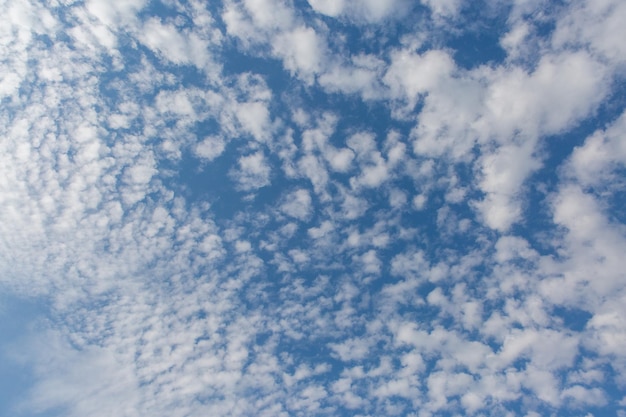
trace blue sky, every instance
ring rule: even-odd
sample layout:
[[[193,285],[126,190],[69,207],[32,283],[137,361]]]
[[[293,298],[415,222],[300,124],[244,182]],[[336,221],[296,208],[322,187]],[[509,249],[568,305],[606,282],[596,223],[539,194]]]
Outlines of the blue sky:
[[[415,416],[626,416],[626,215],[626,83],[626,4],[622,1],[462,0],[227,0],[211,2],[167,0],[3,1],[0,5],[4,22],[0,33],[0,415],[15,416]]]

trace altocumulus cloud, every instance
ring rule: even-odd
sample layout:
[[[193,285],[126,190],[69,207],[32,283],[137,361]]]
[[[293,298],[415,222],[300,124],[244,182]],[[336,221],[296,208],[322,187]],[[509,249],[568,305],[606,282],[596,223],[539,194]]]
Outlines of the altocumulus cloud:
[[[2,0],[0,42],[0,414],[16,416],[410,416],[495,415],[626,416],[626,276],[622,254],[626,251],[626,125],[625,74],[626,4],[621,1],[387,1],[268,0],[71,2]]]

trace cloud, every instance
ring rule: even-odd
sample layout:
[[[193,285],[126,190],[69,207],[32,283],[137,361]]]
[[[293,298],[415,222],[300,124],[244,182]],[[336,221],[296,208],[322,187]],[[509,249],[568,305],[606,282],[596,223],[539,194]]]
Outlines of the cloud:
[[[108,26],[114,28],[119,25],[127,24],[131,22],[135,19],[138,12],[145,7],[146,3],[145,0],[126,0],[113,4],[103,4],[95,0],[91,0],[86,3],[85,7],[88,12]]]
[[[626,13],[626,7],[618,1],[610,1],[599,3],[584,1],[572,6],[569,13],[559,20],[552,41],[555,47],[559,48],[575,46],[582,46],[590,49],[593,53],[609,60],[612,65],[622,65],[624,55],[624,45],[619,40],[624,31],[623,27],[619,23]]]
[[[331,64],[329,68],[318,77],[318,81],[321,86],[327,90],[333,92],[340,92],[348,94],[361,94],[365,100],[380,99],[384,94],[380,75],[384,68],[384,62],[378,57],[374,55],[359,54],[351,56],[349,62],[344,62]]]
[[[285,2],[278,0],[249,0],[241,2],[228,2],[222,17],[226,24],[228,33],[238,38],[247,47],[260,43],[268,46],[273,56],[281,60],[286,70],[310,84],[314,79],[315,75],[320,72],[325,60],[325,39],[319,35],[315,28],[302,24],[290,6]]]
[[[486,198],[476,203],[476,206],[481,213],[486,224],[491,228],[502,231],[508,230],[510,226],[522,217],[522,208],[519,203],[520,192],[526,178],[540,167],[540,163],[533,157],[532,142],[520,147],[501,147],[495,153],[484,156],[481,162],[483,178],[479,185],[486,194]]]
[[[344,15],[356,21],[377,22],[401,13],[405,11],[408,6],[404,0],[395,0],[383,3],[370,0],[360,0],[352,2],[323,0],[308,0],[309,5],[317,12],[332,17],[337,17]]]
[[[626,160],[626,150],[621,139],[621,136],[625,126],[626,120],[626,113],[624,113],[605,130],[596,132],[590,137],[586,139],[583,145],[574,149],[568,169],[570,169],[573,176],[584,186],[599,186],[602,182],[618,184],[619,182],[615,175],[619,168]]]
[[[206,137],[203,141],[198,143],[195,147],[195,153],[198,157],[206,160],[211,161],[216,158],[222,154],[225,148],[225,144],[223,138],[214,136],[212,137]]]
[[[165,24],[154,18],[153,18],[144,23],[140,31],[140,38],[142,42],[156,53],[175,64],[193,64],[202,70],[210,61],[209,48],[210,44],[206,39],[202,39],[198,34],[192,33],[187,33],[181,34],[177,28],[169,24]]]
[[[520,1],[479,14],[460,2],[340,1],[225,0],[217,3],[167,1],[156,9],[143,1],[58,3],[5,1],[7,24],[0,29],[0,97],[0,292],[8,297],[30,298],[50,306],[37,320],[36,334],[16,339],[9,358],[24,367],[25,384],[18,414],[198,416],[202,415],[352,415],[519,414],[607,412],[623,401],[625,327],[623,182],[625,117],[622,107],[623,55],[618,24],[624,8],[617,2],[573,2],[555,8],[542,1]],[[478,39],[473,27],[490,27],[494,36]]]
[[[231,171],[231,175],[237,184],[238,188],[243,191],[248,191],[264,187],[270,184],[270,175],[271,169],[262,151],[255,152],[256,153],[240,157],[238,161],[238,170],[234,171]]]
[[[443,1],[423,0],[421,3],[425,5],[431,9],[431,12],[435,19],[446,18],[452,18],[457,17],[461,8],[461,2],[458,0],[447,0]]]
[[[323,0],[309,0],[308,2],[310,6],[318,12],[326,15],[336,17],[344,10],[345,6],[345,2],[342,0],[337,1]]]
[[[291,31],[282,34],[276,37],[272,44],[273,50],[276,54],[282,57],[284,61],[285,68],[291,72],[301,74],[306,78],[320,71],[320,66],[323,59],[324,48],[323,42],[312,28],[304,27],[297,27]]]
[[[360,168],[360,175],[350,178],[350,184],[352,188],[357,189],[361,187],[376,188],[389,181],[394,177],[394,172],[405,160],[406,145],[400,139],[396,132],[390,132],[382,146],[383,153],[376,149],[373,136],[365,132],[361,132],[354,135],[348,139],[347,144],[354,152]]]
[[[308,219],[312,212],[312,200],[308,191],[304,189],[299,189],[288,195],[281,207],[281,211],[290,216],[302,220]]]
[[[393,52],[391,56],[391,63],[384,77],[385,84],[388,85],[393,96],[402,98],[406,97],[409,107],[413,108],[420,96],[436,88],[438,84],[447,78],[455,68],[455,64],[449,55],[445,51],[432,50],[427,52],[422,55],[406,50],[399,50]]]
[[[264,104],[260,102],[253,102],[249,103],[243,103],[238,106],[236,116],[239,122],[245,131],[251,134],[257,141],[265,141],[268,139],[268,135],[271,134],[269,118],[269,112]]]
[[[90,346],[83,350],[76,350],[62,335],[52,331],[35,336],[29,343],[29,351],[20,353],[20,360],[33,367],[42,380],[33,387],[28,394],[28,403],[16,404],[16,410],[19,414],[24,411],[32,411],[38,413],[53,409],[61,410],[69,416],[78,416],[86,414],[97,416],[103,416],[113,412],[123,415],[134,415],[140,402],[136,376],[130,368],[119,362],[114,352],[107,349]],[[37,364],[27,363],[35,357]],[[98,378],[92,376],[97,372]]]

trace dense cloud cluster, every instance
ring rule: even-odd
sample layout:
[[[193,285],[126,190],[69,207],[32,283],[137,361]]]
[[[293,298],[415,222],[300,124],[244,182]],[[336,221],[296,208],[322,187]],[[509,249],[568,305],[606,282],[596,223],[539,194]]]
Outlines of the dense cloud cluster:
[[[0,318],[19,327],[0,337],[0,384],[14,387],[0,398],[0,414],[27,416],[431,416],[626,415],[626,193],[626,4],[622,1],[462,0],[221,0],[117,0],[0,0],[3,22],[0,37]]]

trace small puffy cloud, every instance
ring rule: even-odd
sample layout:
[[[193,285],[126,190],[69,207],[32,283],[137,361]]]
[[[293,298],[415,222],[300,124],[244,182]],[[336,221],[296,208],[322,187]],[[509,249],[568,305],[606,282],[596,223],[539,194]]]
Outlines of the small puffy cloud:
[[[345,219],[350,220],[356,219],[362,216],[366,213],[369,208],[368,202],[364,199],[356,196],[344,191],[342,197],[343,200],[341,204],[341,213]]]
[[[236,116],[244,131],[250,134],[258,141],[263,142],[268,140],[271,135],[270,115],[266,104],[262,102],[257,101],[238,104],[236,111]]]
[[[495,194],[489,194],[482,200],[475,203],[475,206],[481,214],[483,222],[491,228],[503,232],[509,230],[511,226],[521,218],[522,212],[519,202],[506,195],[494,193]]]
[[[506,50],[509,57],[513,58],[517,58],[527,51],[523,49],[527,47],[526,41],[530,33],[530,28],[527,22],[521,22],[516,25],[500,39],[500,45]]]
[[[182,89],[178,90],[172,91],[163,91],[159,92],[156,98],[156,107],[159,112],[166,114],[170,114],[182,117],[195,118],[196,112],[193,103],[193,91]]]
[[[499,262],[506,262],[518,259],[531,259],[535,258],[539,255],[531,248],[526,240],[520,237],[512,236],[502,236],[497,242],[495,246],[496,250],[495,259]]]
[[[336,172],[347,172],[351,167],[352,161],[354,158],[354,154],[352,150],[346,148],[340,149],[329,148],[325,154],[325,156],[332,170]]]
[[[282,28],[291,26],[294,18],[293,16],[293,12],[289,7],[288,3],[283,0],[244,0],[243,4],[247,12],[250,16],[255,25],[265,29]]]
[[[374,250],[370,250],[359,256],[355,256],[353,259],[362,265],[362,271],[366,274],[372,274],[377,275],[381,273],[382,263],[377,255],[377,252]]]
[[[424,194],[417,194],[412,200],[412,204],[415,209],[419,211],[423,210],[425,208],[427,201],[428,200],[426,195]]]
[[[250,241],[240,240],[235,242],[235,248],[236,252],[241,253],[249,252],[250,251],[252,247]]]
[[[390,190],[389,195],[389,205],[393,208],[398,209],[404,207],[407,203],[407,197],[406,193],[399,189],[395,188]]]
[[[308,219],[312,212],[312,199],[309,193],[306,189],[299,189],[289,194],[281,206],[281,211],[290,216],[302,220]]]
[[[375,137],[372,133],[366,132],[359,132],[349,137],[347,141],[347,145],[356,153],[357,157],[362,158],[360,159],[367,158],[376,150],[377,143],[376,145]]]
[[[461,6],[461,0],[421,0],[421,3],[425,5],[430,8],[432,14],[435,19],[448,18],[455,18],[458,14],[460,10]]]
[[[86,10],[96,18],[100,20],[106,25],[111,27],[115,27],[122,24],[129,24],[136,18],[136,14],[146,5],[147,1],[145,0],[126,0],[113,3],[105,3],[95,0],[88,0],[85,4]]]
[[[196,156],[204,160],[212,161],[213,160],[222,154],[225,148],[225,142],[223,138],[218,136],[209,136],[202,141],[197,144],[194,148],[194,152]]]
[[[149,190],[149,185],[153,177],[157,172],[154,159],[148,156],[136,160],[131,166],[129,166],[124,171],[124,185],[121,189],[122,196],[125,203],[131,205],[136,203],[144,199]]]
[[[392,97],[402,99],[404,98],[414,105],[418,99],[419,95],[424,94],[440,85],[451,73],[456,68],[453,60],[446,52],[437,50],[432,50],[420,55],[408,50],[399,50],[393,52],[391,56],[391,63],[384,77],[384,82],[390,89]]]
[[[290,32],[283,33],[279,35],[273,40],[272,45],[274,53],[282,58],[286,69],[295,74],[300,74],[307,79],[319,72],[321,70],[324,58],[325,50],[324,42],[313,28],[301,26],[294,29]]]
[[[308,230],[308,233],[310,237],[314,239],[318,239],[322,238],[332,232],[334,229],[333,223],[329,221],[325,221],[318,227],[313,227]]]
[[[324,14],[328,16],[336,17],[340,15],[343,11],[345,7],[345,0],[308,0],[309,5],[315,10],[319,13]]]
[[[307,155],[298,161],[298,167],[301,173],[311,181],[315,191],[319,195],[323,195],[329,179],[329,174],[324,164],[318,158],[313,155]]]
[[[499,148],[495,153],[485,155],[482,159],[482,180],[480,184],[481,189],[486,193],[486,197],[476,205],[482,215],[485,222],[489,227],[505,232],[514,222],[518,221],[522,213],[522,209],[520,200],[522,192],[522,186],[529,174],[539,168],[540,164],[533,155],[532,142],[528,142],[523,146],[508,146]]]
[[[352,56],[349,61],[337,63],[331,63],[329,67],[320,75],[318,80],[320,85],[329,92],[340,92],[349,94],[356,93],[360,93],[365,100],[378,99],[384,95],[384,90],[381,83],[380,76],[385,67],[385,62],[374,55],[359,54],[361,55]]]
[[[626,54],[626,47],[621,40],[626,35],[626,31],[622,23],[626,17],[626,7],[623,2],[616,0],[597,2],[587,0],[576,4],[568,13],[558,20],[554,34],[551,40],[555,48],[562,48],[570,46],[582,47],[589,50],[607,60],[613,65],[623,65]]]
[[[381,158],[376,158],[375,164],[369,164],[362,166],[362,172],[360,176],[356,178],[356,181],[351,182],[355,185],[361,185],[368,187],[376,188],[385,182],[386,182],[389,177],[389,171],[383,159]]]
[[[158,55],[175,64],[193,64],[202,70],[210,62],[211,58],[209,54],[210,42],[194,33],[188,33],[182,32],[177,28],[170,24],[164,24],[157,19],[153,18],[145,22],[139,33],[141,41]]]
[[[339,0],[308,0],[309,5],[317,12],[332,17],[337,17],[344,15],[358,22],[377,22],[389,17],[400,14],[405,11],[408,6],[406,1],[402,0],[392,0],[383,2],[374,0],[355,0],[351,1]]]
[[[620,166],[626,165],[626,146],[623,139],[623,135],[626,130],[626,112],[625,112],[605,130],[598,131],[586,139],[583,145],[574,149],[568,167],[570,174],[574,176],[576,180],[587,186],[589,185],[596,186],[600,184],[616,180],[616,172]]]
[[[161,54],[167,59],[177,64],[186,63],[190,61],[187,49],[186,41],[174,26],[170,25],[165,25],[156,19],[152,19],[144,24],[142,32],[143,41],[148,47]]]
[[[571,126],[589,114],[600,102],[606,93],[608,85],[606,70],[594,57],[584,52],[565,52],[545,55],[531,74],[520,68],[502,69],[490,75],[491,81],[485,103],[489,122],[488,129],[504,139],[519,129],[531,135],[539,133],[553,134]]]
[[[244,191],[249,191],[264,187],[270,184],[270,177],[271,169],[262,151],[255,152],[256,153],[240,157],[238,161],[238,169],[231,171],[230,175],[237,184],[237,189]]]
[[[578,385],[574,385],[574,386],[564,389],[561,394],[561,398],[569,403],[571,402],[573,407],[599,407],[604,406],[607,402],[607,397],[603,390],[598,388],[589,388]]]
[[[357,360],[365,358],[368,354],[370,349],[370,341],[357,338],[347,340],[342,343],[335,343],[329,344],[329,346],[341,360],[345,362]]]
[[[356,155],[356,159],[360,170],[360,174],[350,179],[351,186],[356,189],[361,186],[369,188],[377,188],[392,178],[394,169],[405,157],[405,147],[404,143],[398,141],[396,135],[391,133],[385,142],[383,147],[384,155],[377,148],[374,135],[365,132],[361,132],[351,136],[347,142],[348,146],[353,150]]]

